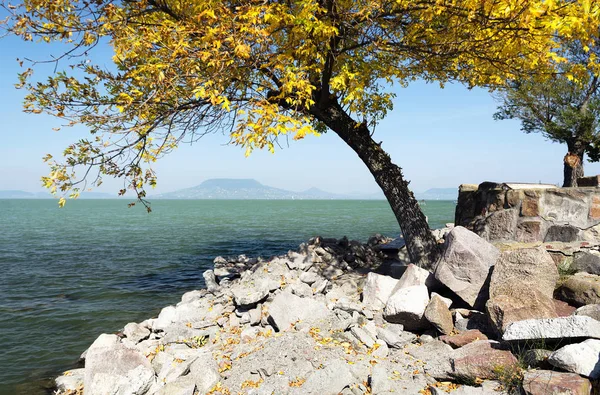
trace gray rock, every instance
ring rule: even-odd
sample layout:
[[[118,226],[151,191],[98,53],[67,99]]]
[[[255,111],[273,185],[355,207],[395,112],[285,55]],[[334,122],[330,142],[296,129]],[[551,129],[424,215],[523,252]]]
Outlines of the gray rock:
[[[598,321],[600,321],[600,304],[589,304],[591,305],[586,305],[579,308],[572,314],[576,315],[587,316],[592,318]]]
[[[409,343],[414,342],[417,338],[417,336],[409,332],[403,332],[397,333],[391,330],[384,328],[377,327],[377,337],[385,342],[389,347],[398,349]]]
[[[318,294],[325,293],[330,285],[330,281],[326,279],[318,279],[312,286],[312,290],[314,294]]]
[[[156,394],[159,395],[194,395],[194,393],[196,386],[194,378],[188,375],[188,376],[179,377],[174,381],[166,383]]]
[[[269,292],[269,287],[264,284],[247,284],[241,283],[231,288],[235,301],[238,306],[249,306],[254,305],[263,300],[268,296]]]
[[[548,360],[550,364],[561,369],[588,377],[594,380],[600,378],[600,340],[594,339],[588,339],[581,343],[577,344],[571,344],[563,347],[551,354]]]
[[[212,293],[218,292],[219,288],[219,286],[217,283],[215,274],[213,270],[206,270],[203,274],[204,281],[208,291]]]
[[[450,356],[452,352],[452,347],[438,340],[434,340],[433,342],[429,342],[417,347],[414,347],[407,350],[410,355],[424,364],[423,368],[427,374],[439,380],[449,379],[452,368],[450,361]]]
[[[99,350],[88,354],[86,361],[84,384],[85,395],[106,395],[121,394],[126,395],[143,394],[149,390],[156,381],[154,371],[147,360],[140,354],[123,347],[116,349],[108,350],[103,352]]]
[[[363,289],[363,304],[374,311],[382,310],[385,306],[389,298],[392,294],[399,280],[395,279],[391,277],[369,272]]]
[[[351,372],[348,364],[342,360],[333,360],[326,365],[323,369],[316,370],[307,378],[305,383],[302,386],[300,393],[310,395],[338,395],[345,388],[354,383],[355,379]]]
[[[75,392],[79,388],[83,388],[84,382],[85,369],[81,368],[79,369],[74,369],[64,372],[62,376],[60,376],[55,379],[56,389],[60,392],[68,392],[70,391]]]
[[[578,240],[580,229],[577,228],[571,225],[553,225],[549,227],[543,242],[550,242],[555,241],[568,243],[573,242]]]
[[[386,363],[377,363],[373,368],[371,379],[371,393],[380,395],[407,394],[419,394],[427,385],[427,380],[424,375],[413,375],[409,373],[400,374],[401,368],[397,365]]]
[[[526,351],[523,355],[523,361],[528,367],[537,368],[549,366],[548,359],[552,353],[552,351],[544,349],[531,349]]]
[[[600,276],[584,273],[577,273],[562,281],[555,294],[556,298],[575,306],[581,306],[591,304],[600,304]]]
[[[309,285],[310,285],[323,278],[316,273],[314,272],[303,272],[302,274],[301,272],[299,279],[303,282]]]
[[[131,341],[136,344],[145,339],[148,338],[151,332],[146,328],[136,323],[128,323],[123,330],[123,334]]]
[[[481,233],[482,237],[490,241],[501,241],[505,240],[508,241],[515,240],[515,234],[517,222],[519,214],[518,210],[514,209],[508,209],[492,212],[485,220],[485,225],[483,230]]]
[[[575,254],[573,258],[573,262],[571,268],[579,272],[586,272],[591,274],[600,275],[600,252],[593,250],[582,252]]]
[[[291,325],[297,321],[311,321],[323,319],[330,317],[330,312],[325,303],[309,298],[302,298],[285,291],[280,293],[276,296],[268,307],[269,321],[280,331],[284,331],[290,328]]]
[[[399,289],[389,298],[384,311],[384,318],[389,322],[402,324],[406,330],[419,330],[428,327],[428,322],[424,318],[424,313],[429,301],[428,288],[423,285],[418,285],[405,288]]]
[[[206,352],[202,353],[199,353],[193,362],[190,366],[190,371],[188,376],[193,378],[196,385],[197,389],[200,394],[205,394],[218,383],[221,379],[217,363],[213,358],[211,352]]]
[[[300,281],[298,281],[292,284],[291,284],[290,288],[293,294],[294,294],[301,297],[311,297],[313,294],[312,288],[307,283]]]
[[[367,346],[368,348],[372,348],[375,343],[375,339],[364,329],[358,326],[353,326],[351,329],[351,333],[361,342]]]
[[[503,336],[503,340],[507,341],[522,340],[547,339],[548,340],[568,338],[600,338],[600,322],[586,316],[575,315],[577,316],[562,317],[547,319],[533,319],[514,322],[508,326]]]
[[[495,264],[500,253],[498,249],[472,232],[461,226],[457,226],[447,236],[444,254],[442,259],[436,267],[434,274],[435,278],[450,289],[471,306],[475,306],[477,301],[484,302],[487,297],[486,287],[490,269]]]

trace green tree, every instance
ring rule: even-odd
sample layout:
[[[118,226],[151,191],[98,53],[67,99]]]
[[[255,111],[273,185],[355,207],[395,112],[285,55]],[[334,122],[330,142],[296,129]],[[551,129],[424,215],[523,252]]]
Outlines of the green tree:
[[[568,66],[560,64],[557,71],[552,78],[542,82],[526,79],[511,81],[506,87],[498,92],[497,97],[501,104],[493,117],[498,120],[515,119],[521,120],[521,129],[526,133],[538,132],[551,141],[566,144],[568,152],[564,158],[564,172],[563,187],[577,187],[577,178],[584,176],[584,154],[588,155],[590,161],[598,161],[600,157],[600,105],[599,78],[596,70],[588,65],[600,52],[600,47],[588,47],[579,42],[572,42],[561,48],[560,56],[568,59]]]
[[[17,7],[2,1],[9,16],[5,25],[9,32],[25,39],[66,44],[67,51],[56,56],[57,71],[46,80],[32,81],[30,68],[22,74],[20,84],[30,90],[24,108],[31,113],[47,112],[63,119],[70,125],[84,124],[93,135],[66,148],[62,161],[47,157],[52,172],[42,180],[51,191],[75,196],[86,179],[96,186],[104,176],[122,177],[142,201],[145,196],[144,186],[157,183],[151,164],[186,139],[191,141],[210,131],[228,131],[233,142],[245,148],[248,155],[255,148],[275,149],[278,138],[288,135],[296,139],[329,131],[338,135],[364,162],[383,191],[399,223],[412,261],[429,269],[441,253],[400,168],[372,137],[373,128],[392,108],[391,84],[405,85],[416,79],[439,82],[459,81],[472,86],[491,86],[548,63],[553,58],[557,34],[588,40],[589,32],[597,29],[600,7],[592,0],[235,0],[27,0]],[[91,55],[95,46],[112,46],[114,68],[106,68]],[[95,169],[99,177],[85,177]]]

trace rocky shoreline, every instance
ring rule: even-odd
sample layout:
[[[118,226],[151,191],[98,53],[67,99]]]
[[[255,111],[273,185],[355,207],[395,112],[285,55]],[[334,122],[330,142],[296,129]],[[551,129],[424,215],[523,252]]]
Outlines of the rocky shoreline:
[[[444,246],[444,256],[432,273],[409,263],[401,243],[374,236],[365,244],[345,239],[314,238],[287,254],[267,259],[245,257],[215,258],[214,269],[204,272],[206,289],[187,292],[176,306],[165,307],[156,318],[126,325],[120,334],[101,334],[82,356],[85,368],[69,370],[56,379],[57,394],[158,394],[162,395],[227,394],[427,394],[585,394],[596,393],[600,369],[600,258],[597,245],[589,244],[575,246],[586,255],[586,272],[579,273],[547,252],[556,252],[556,246],[500,246],[502,251],[465,228],[448,226],[433,233]],[[587,255],[599,256],[597,263]]]

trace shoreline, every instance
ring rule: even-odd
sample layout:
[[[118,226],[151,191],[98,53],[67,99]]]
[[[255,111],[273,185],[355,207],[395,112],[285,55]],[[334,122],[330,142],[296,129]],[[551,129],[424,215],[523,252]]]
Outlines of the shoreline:
[[[84,353],[85,369],[72,369],[56,379],[58,395],[87,394],[158,394],[162,395],[227,394],[391,394],[402,388],[400,393],[420,395],[510,393],[512,374],[526,374],[506,343],[482,319],[481,306],[475,309],[433,278],[432,274],[409,263],[401,244],[387,244],[392,240],[374,236],[365,244],[345,239],[313,238],[294,251],[267,259],[246,257],[214,258],[214,269],[203,272],[206,288],[185,293],[178,304],[163,308],[158,316],[139,323],[130,323],[118,334],[101,334]],[[440,243],[449,242],[450,227],[432,231]],[[468,238],[487,243],[465,229]]]

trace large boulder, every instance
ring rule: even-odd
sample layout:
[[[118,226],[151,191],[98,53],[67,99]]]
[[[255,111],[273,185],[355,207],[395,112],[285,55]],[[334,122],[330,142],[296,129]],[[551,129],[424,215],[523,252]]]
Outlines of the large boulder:
[[[447,236],[445,249],[441,260],[435,268],[434,276],[440,282],[449,288],[468,304],[473,307],[479,304],[483,304],[487,299],[487,282],[491,267],[494,266],[500,253],[497,248],[474,233],[461,226],[457,226]]]
[[[567,338],[600,338],[600,322],[586,316],[573,315],[575,316],[553,318],[551,319],[532,319],[514,322],[507,327],[503,335],[503,340],[508,341],[535,340],[537,339],[556,340]]]
[[[562,347],[551,354],[548,360],[550,364],[558,368],[585,376],[594,380],[600,378],[600,340],[594,339],[588,339],[581,343],[577,344],[572,344]]]
[[[268,307],[269,321],[280,331],[288,330],[292,324],[298,321],[314,321],[328,318],[332,314],[324,302],[308,298],[302,298],[289,292],[281,292],[276,296]]]
[[[559,372],[547,370],[531,370],[524,373],[523,388],[526,395],[589,395],[592,389],[591,382],[587,379],[582,377],[577,374]]]
[[[424,329],[428,326],[428,322],[424,317],[424,313],[429,301],[428,288],[424,285],[417,285],[399,289],[389,298],[384,310],[383,315],[388,322],[402,324],[406,330],[417,330]]]
[[[363,299],[363,304],[374,311],[381,310],[384,308],[389,298],[392,294],[400,280],[390,277],[370,272],[367,276],[362,295]]]
[[[458,378],[467,379],[496,379],[500,371],[509,371],[516,368],[518,362],[514,355],[508,350],[504,349],[498,342],[486,340],[480,340],[468,344],[458,349],[452,351],[450,358],[452,368],[451,375]]]
[[[555,264],[552,258],[545,249],[540,247],[505,251],[499,257],[494,268],[490,281],[489,292],[490,299],[486,305],[489,316],[498,333],[502,333],[511,322],[528,319],[549,318],[557,317],[556,309],[552,297],[559,275]]]
[[[600,276],[584,273],[578,273],[563,280],[555,293],[556,298],[575,306],[581,306],[591,304],[600,304]]]

